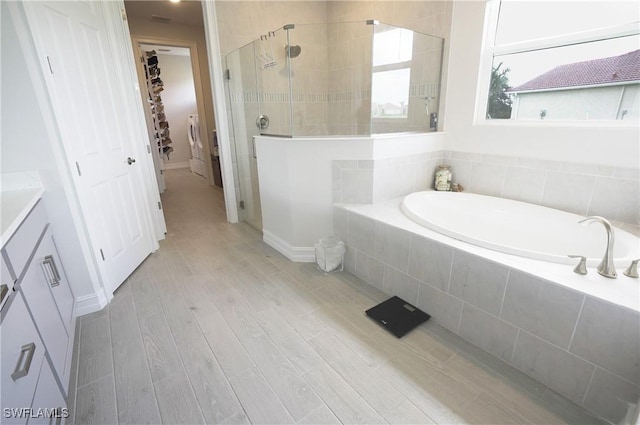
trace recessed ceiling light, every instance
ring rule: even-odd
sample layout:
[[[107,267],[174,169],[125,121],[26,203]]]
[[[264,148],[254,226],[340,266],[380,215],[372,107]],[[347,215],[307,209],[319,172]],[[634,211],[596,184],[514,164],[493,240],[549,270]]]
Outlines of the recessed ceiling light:
[[[170,0],[170,2],[174,3],[178,3],[181,1],[179,0]]]

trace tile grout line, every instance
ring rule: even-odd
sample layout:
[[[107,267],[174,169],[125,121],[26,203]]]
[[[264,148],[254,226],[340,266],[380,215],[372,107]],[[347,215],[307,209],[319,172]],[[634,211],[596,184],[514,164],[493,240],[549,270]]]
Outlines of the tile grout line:
[[[572,343],[573,345],[575,335],[577,331],[578,326],[582,317],[583,310],[586,303],[586,300],[587,296],[583,294],[583,298],[580,309],[577,316],[575,325],[574,326],[566,351],[571,353]]]

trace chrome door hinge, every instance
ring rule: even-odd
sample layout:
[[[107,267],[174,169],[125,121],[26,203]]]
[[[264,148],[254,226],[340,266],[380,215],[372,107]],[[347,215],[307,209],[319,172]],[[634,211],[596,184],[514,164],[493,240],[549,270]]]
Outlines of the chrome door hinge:
[[[158,201],[158,204],[157,202],[159,210],[162,210],[162,205],[160,201]]]
[[[79,176],[82,176],[79,164],[77,161],[75,162],[77,170]]]
[[[104,254],[102,249],[100,249],[100,253],[103,261],[106,261],[105,258]]]
[[[121,9],[121,12],[122,20],[126,22],[127,20],[127,16],[126,11],[125,9]]]
[[[151,149],[149,145],[145,146],[147,147],[147,151],[149,155],[151,153]]]
[[[239,207],[244,210],[245,208],[245,203],[242,199],[239,203]]]
[[[54,73],[50,57],[48,56],[47,55],[47,60],[51,75],[52,74],[54,74]]]
[[[230,74],[230,70],[228,69],[226,69],[225,72],[225,78],[226,80],[230,80],[231,78]]]

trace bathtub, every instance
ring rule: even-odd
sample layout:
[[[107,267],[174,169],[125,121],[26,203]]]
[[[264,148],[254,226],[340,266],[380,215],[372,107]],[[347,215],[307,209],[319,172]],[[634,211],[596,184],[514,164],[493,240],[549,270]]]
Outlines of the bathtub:
[[[496,251],[528,258],[558,263],[576,263],[576,259],[568,258],[569,254],[587,256],[587,265],[594,266],[600,262],[605,252],[607,236],[604,227],[598,223],[587,225],[577,223],[585,217],[578,215],[537,205],[507,199],[468,193],[426,191],[413,193],[405,197],[401,205],[402,212],[412,220],[425,227],[452,238]],[[640,239],[633,235],[615,227],[614,262],[617,267],[627,267],[631,261],[640,257]]]
[[[334,204],[334,234],[347,243],[345,270],[389,296],[398,296],[431,315],[433,321],[514,367],[556,392],[576,402],[595,415],[618,424],[637,401],[640,392],[640,282],[621,273],[629,265],[625,258],[638,258],[638,238],[615,228],[619,266],[617,279],[602,277],[590,265],[587,276],[573,273],[575,259],[564,265],[566,252],[588,255],[597,265],[605,251],[606,233],[600,224],[581,226],[575,223],[584,217],[513,201],[464,193],[419,192],[408,196],[372,204]],[[567,244],[566,240],[578,240],[578,244]],[[586,242],[592,239],[594,246],[590,249]]]

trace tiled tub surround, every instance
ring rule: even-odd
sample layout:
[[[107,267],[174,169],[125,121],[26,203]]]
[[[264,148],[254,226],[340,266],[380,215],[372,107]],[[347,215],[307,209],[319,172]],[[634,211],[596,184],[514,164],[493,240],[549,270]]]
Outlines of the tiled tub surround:
[[[460,183],[466,191],[517,200],[584,215],[599,215],[609,219],[614,225],[640,237],[640,169],[634,168],[610,167],[593,164],[580,164],[555,161],[448,151],[440,151],[431,153],[378,160],[356,161],[333,161],[333,194],[335,203],[377,203],[418,191],[432,189],[436,165],[443,163],[450,164],[454,182]]]
[[[408,219],[399,210],[400,198],[375,205],[340,206],[334,208],[334,233],[347,243],[346,269],[350,272],[389,295],[398,295],[432,315],[433,320],[508,363],[601,417],[616,423],[627,413],[627,403],[636,403],[640,396],[640,296],[638,281],[621,275],[616,281],[599,276],[592,268],[587,276],[576,276],[570,266],[542,262],[495,252],[458,241],[422,227]]]

